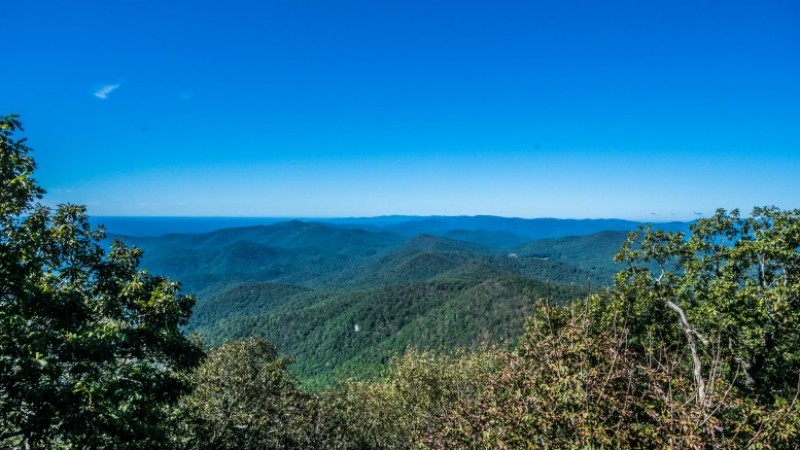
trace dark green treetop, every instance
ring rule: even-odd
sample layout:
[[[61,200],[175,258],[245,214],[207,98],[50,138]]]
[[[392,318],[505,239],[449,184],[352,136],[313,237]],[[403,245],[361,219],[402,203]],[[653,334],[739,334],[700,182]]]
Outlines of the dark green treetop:
[[[107,254],[100,245],[104,230],[90,227],[84,206],[60,205],[54,211],[37,203],[44,192],[32,177],[36,166],[23,139],[14,139],[20,124],[15,116],[0,117],[0,448],[166,448],[166,406],[174,402],[187,388],[180,370],[194,366],[202,355],[201,350],[181,333],[194,305],[194,299],[179,294],[179,284],[137,268],[143,252],[115,241]]]

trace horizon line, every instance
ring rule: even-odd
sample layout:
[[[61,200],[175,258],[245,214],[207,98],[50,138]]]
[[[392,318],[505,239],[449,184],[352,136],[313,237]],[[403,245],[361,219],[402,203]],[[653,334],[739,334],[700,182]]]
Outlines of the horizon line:
[[[617,217],[584,217],[580,218],[568,217],[540,216],[532,217],[506,216],[487,214],[478,214],[472,215],[466,214],[446,215],[440,214],[430,215],[396,214],[369,216],[265,216],[256,215],[250,216],[238,215],[123,215],[89,215],[90,219],[97,218],[130,218],[153,219],[259,219],[282,220],[361,220],[395,218],[494,218],[516,220],[572,220],[576,221],[595,220],[611,220],[650,223],[689,223],[706,216],[699,216],[694,219],[681,220],[677,219],[671,220],[660,220],[629,219]]]

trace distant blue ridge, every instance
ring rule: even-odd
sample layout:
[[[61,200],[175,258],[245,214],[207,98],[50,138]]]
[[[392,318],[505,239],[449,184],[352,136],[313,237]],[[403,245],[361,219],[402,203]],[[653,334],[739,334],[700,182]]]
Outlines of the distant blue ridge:
[[[223,217],[165,217],[143,216],[96,216],[89,219],[94,226],[104,225],[108,234],[147,237],[177,233],[184,234],[191,234],[204,233],[226,228],[234,228],[261,225],[268,225],[288,220],[284,218]]]
[[[587,235],[605,231],[625,231],[634,230],[645,223],[618,219],[565,219],[543,218],[529,219],[492,216],[383,216],[367,218],[297,218],[243,217],[167,217],[145,216],[95,216],[90,219],[93,225],[104,225],[108,234],[143,237],[162,236],[168,234],[195,234],[211,232],[220,229],[270,225],[293,220],[322,223],[332,226],[351,228],[361,228],[373,231],[385,231],[404,236],[414,236],[422,234],[440,235],[455,231],[512,233],[526,239],[539,239]],[[691,222],[667,222],[653,224],[658,228],[674,231],[687,231]]]

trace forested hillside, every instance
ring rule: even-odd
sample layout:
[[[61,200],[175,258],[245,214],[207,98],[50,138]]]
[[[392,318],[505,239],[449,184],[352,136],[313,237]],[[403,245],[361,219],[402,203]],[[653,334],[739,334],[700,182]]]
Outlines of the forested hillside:
[[[215,298],[216,316],[222,318],[194,329],[207,338],[213,346],[225,341],[260,336],[274,342],[282,352],[295,358],[295,370],[304,378],[317,382],[344,377],[360,377],[377,374],[393,354],[401,353],[408,347],[442,350],[476,346],[483,343],[512,343],[523,331],[526,316],[533,312],[536,300],[549,297],[554,303],[564,303],[583,294],[584,290],[550,285],[520,276],[485,277],[486,273],[477,272],[470,277],[436,279],[360,290],[323,291],[315,290],[296,294],[286,303],[275,305],[275,309],[261,310],[251,308],[226,311],[228,306],[241,305],[241,287]],[[206,304],[200,303],[197,308],[198,317],[210,316]]]
[[[613,273],[618,269],[611,259],[628,234],[623,231],[531,241],[506,248],[521,238],[506,231],[446,229],[442,236],[425,233],[409,237],[385,231],[311,222],[292,221],[260,226],[227,229],[197,234],[170,234],[158,237],[121,237],[127,242],[145,249],[144,266],[182,281],[185,290],[196,295],[198,301],[187,331],[199,333],[211,345],[258,335],[273,341],[281,352],[297,359],[292,369],[307,382],[318,384],[346,376],[364,376],[378,373],[391,355],[410,347],[445,350],[494,343],[513,343],[523,330],[524,317],[532,313],[535,302],[545,297],[558,304],[585,295],[588,289],[611,285]],[[456,220],[451,226],[464,226],[468,219]],[[433,221],[440,231],[445,221]],[[507,224],[496,217],[492,223]],[[556,221],[546,221],[549,228]]]

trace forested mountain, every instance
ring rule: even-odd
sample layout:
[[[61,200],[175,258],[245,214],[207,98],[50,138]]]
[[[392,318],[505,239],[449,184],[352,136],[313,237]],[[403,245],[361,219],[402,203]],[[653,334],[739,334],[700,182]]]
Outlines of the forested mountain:
[[[412,236],[424,233],[433,234],[445,234],[454,230],[481,231],[502,232],[517,235],[529,240],[591,234],[608,230],[627,231],[636,229],[642,223],[617,219],[565,219],[543,218],[530,219],[489,216],[434,216],[418,218],[399,216],[396,223],[377,226],[373,228],[392,232],[406,236]],[[684,229],[686,224],[679,222],[659,224],[664,229]],[[363,226],[372,227],[370,220],[366,219],[355,223],[359,223]],[[343,225],[353,223],[342,221]]]
[[[604,231],[599,233],[583,236],[572,236],[554,239],[545,239],[528,242],[515,248],[513,251],[522,259],[530,258],[558,262],[587,271],[589,279],[600,284],[605,284],[611,281],[614,273],[620,270],[620,265],[614,264],[610,256],[614,255],[628,236],[628,232],[622,231]]]
[[[207,288],[245,281],[274,281],[307,286],[311,286],[343,269],[401,244],[403,238],[386,232],[369,232],[364,230],[333,227],[321,224],[293,221],[266,226],[226,229],[200,234],[170,234],[158,237],[144,237],[112,236],[145,249],[144,265],[182,281],[187,291],[198,293]]]
[[[192,327],[214,345],[255,335],[265,337],[276,343],[283,352],[296,358],[295,369],[304,377],[326,379],[343,375],[358,376],[376,372],[391,354],[403,351],[406,347],[442,349],[473,346],[480,343],[510,342],[521,334],[525,320],[538,299],[548,298],[556,304],[586,294],[584,289],[544,282],[517,275],[503,275],[491,272],[491,267],[471,265],[462,267],[458,274],[452,272],[426,280],[362,289],[329,288],[325,289],[292,289],[286,286],[260,283],[240,285],[218,293],[197,305]]]
[[[510,232],[502,231],[472,230],[454,229],[441,234],[442,237],[479,244],[490,248],[503,250],[508,249],[526,242],[530,239]]]
[[[610,285],[613,273],[619,269],[611,260],[627,235],[627,231],[604,231],[596,234],[532,240],[514,232],[558,234],[557,223],[568,229],[592,230],[598,225],[628,227],[635,225],[622,221],[583,221],[529,220],[488,217],[406,219],[394,218],[331,223],[292,221],[190,234],[168,234],[161,236],[114,236],[144,249],[143,266],[182,281],[185,290],[196,295],[198,300],[187,330],[198,332],[211,344],[260,335],[276,343],[281,352],[296,357],[295,371],[308,382],[320,383],[345,375],[376,374],[389,356],[408,347],[444,349],[510,341],[518,337],[536,301],[545,297],[559,303],[585,294],[588,289]],[[495,228],[469,230],[468,226],[490,226]],[[430,231],[409,236],[412,231]]]

